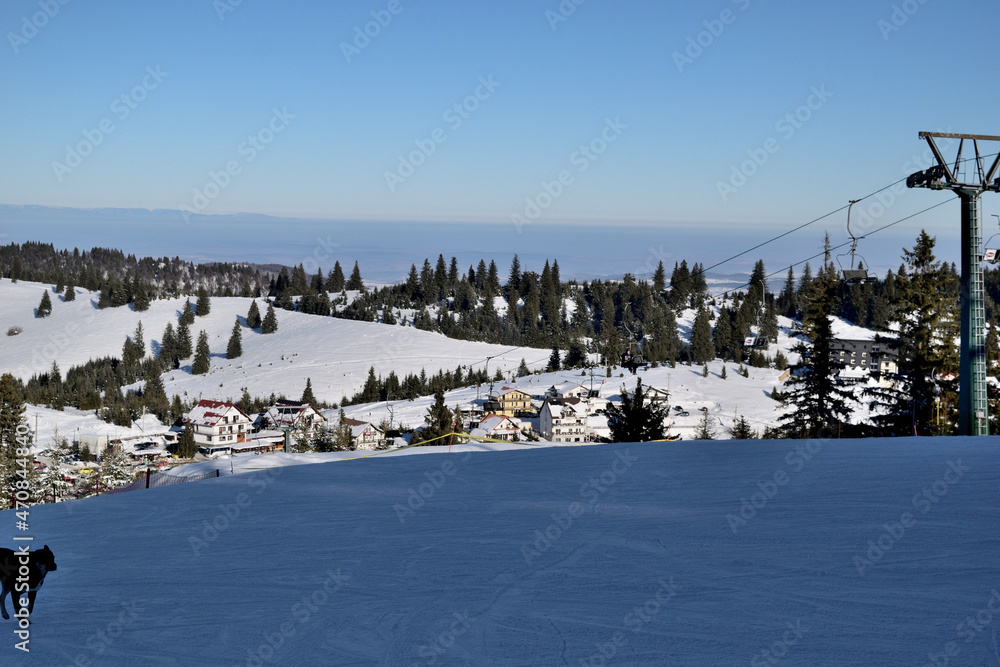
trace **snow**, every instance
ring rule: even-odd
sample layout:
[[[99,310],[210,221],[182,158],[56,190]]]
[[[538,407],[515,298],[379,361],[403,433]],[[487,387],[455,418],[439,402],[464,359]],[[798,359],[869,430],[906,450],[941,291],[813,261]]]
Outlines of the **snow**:
[[[996,439],[967,437],[931,439],[699,442],[561,447],[519,447],[498,451],[440,453],[443,448],[413,448],[418,455],[380,456],[259,471],[30,509],[31,536],[53,549],[58,566],[38,595],[30,636],[32,664],[183,665],[333,664],[340,665],[491,665],[706,664],[921,665],[950,651],[950,664],[996,664],[994,614],[999,564]],[[27,663],[10,632],[0,649],[4,664]],[[14,513],[0,513],[12,536]]]
[[[243,356],[230,361],[224,356],[235,318],[244,318],[253,299],[234,297],[212,297],[210,315],[197,318],[191,329],[194,342],[203,328],[208,334],[212,356],[210,373],[192,376],[190,358],[179,369],[162,376],[167,396],[179,394],[185,399],[238,400],[244,387],[254,396],[269,396],[272,392],[298,399],[310,377],[316,398],[333,403],[362,389],[370,366],[383,377],[394,371],[401,379],[409,373],[452,371],[459,365],[476,367],[490,357],[490,371],[514,372],[523,357],[530,368],[544,367],[551,351],[458,340],[408,327],[322,317],[277,309],[279,331],[266,335],[244,328],[242,332]],[[154,300],[149,310],[139,313],[128,307],[96,309],[98,295],[81,290],[75,301],[66,303],[53,293],[53,315],[39,320],[32,315],[43,290],[52,286],[5,279],[0,280],[0,322],[24,327],[20,336],[0,336],[0,368],[26,380],[34,374],[47,372],[55,359],[64,375],[69,368],[103,356],[120,357],[124,341],[142,321],[147,352],[155,352],[167,322],[176,323],[186,299]],[[259,309],[266,310],[263,299],[257,299]]]

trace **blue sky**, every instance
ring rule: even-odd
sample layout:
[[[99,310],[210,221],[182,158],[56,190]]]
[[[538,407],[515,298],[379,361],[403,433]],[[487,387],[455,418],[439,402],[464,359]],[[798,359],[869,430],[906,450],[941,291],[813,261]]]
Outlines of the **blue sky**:
[[[255,213],[316,219],[475,222],[509,233],[514,215],[537,225],[648,225],[667,231],[732,227],[778,231],[804,222],[904,177],[925,147],[918,130],[998,134],[995,38],[1000,8],[995,2],[865,2],[815,3],[718,0],[702,3],[575,0],[287,2],[187,0],[182,2],[7,0],[0,9],[0,150],[0,203],[75,207],[182,208],[207,214]],[[884,223],[942,201],[943,193],[904,191],[875,222]],[[957,234],[958,204],[927,213],[915,225]],[[983,203],[987,227],[1000,209],[1000,196],[987,194]]]

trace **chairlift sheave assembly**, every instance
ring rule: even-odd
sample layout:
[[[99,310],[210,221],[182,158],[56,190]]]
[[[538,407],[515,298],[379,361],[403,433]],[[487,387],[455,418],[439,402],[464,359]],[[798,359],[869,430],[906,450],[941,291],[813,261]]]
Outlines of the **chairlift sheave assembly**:
[[[851,209],[859,200],[850,200],[849,203],[847,225],[847,231],[851,239],[851,248],[849,253],[844,253],[835,257],[841,269],[844,281],[849,284],[861,284],[869,282],[873,282],[877,279],[873,276],[870,276],[865,266],[864,257],[857,253],[858,242],[865,237],[856,237],[850,229],[850,217]],[[850,255],[850,268],[844,268],[840,259],[848,254]],[[855,259],[856,255],[860,258],[857,262],[857,268],[855,268]]]

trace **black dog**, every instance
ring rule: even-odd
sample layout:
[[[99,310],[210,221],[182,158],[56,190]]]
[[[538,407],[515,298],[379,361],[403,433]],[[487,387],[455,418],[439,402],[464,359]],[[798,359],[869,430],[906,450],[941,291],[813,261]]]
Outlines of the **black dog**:
[[[15,551],[8,549],[0,549],[0,583],[2,587],[0,594],[0,612],[4,619],[10,619],[4,603],[7,596],[13,589],[12,600],[16,617],[22,617],[22,597],[25,592],[28,599],[27,614],[32,612],[37,591],[41,588],[47,573],[58,569],[52,552],[46,544],[43,549],[27,552]],[[27,556],[27,578],[21,570],[24,565],[24,556]]]

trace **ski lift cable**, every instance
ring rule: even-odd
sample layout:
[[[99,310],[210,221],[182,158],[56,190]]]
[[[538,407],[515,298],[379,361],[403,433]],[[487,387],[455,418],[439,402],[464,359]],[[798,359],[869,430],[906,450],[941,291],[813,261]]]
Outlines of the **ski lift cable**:
[[[827,218],[839,213],[851,205],[847,204],[802,224],[734,255],[720,261],[710,266],[701,269],[701,273],[704,274],[713,269],[730,262],[749,253]],[[908,177],[904,177],[854,201],[855,203],[863,201],[906,181]],[[961,159],[961,164],[976,159],[975,157]],[[997,153],[983,155],[982,158],[996,157]],[[871,231],[868,235],[875,233]],[[845,244],[841,244],[838,248]]]
[[[866,234],[866,236],[871,236],[910,219],[928,212],[945,204],[950,203],[954,199],[946,199],[946,200],[888,224],[871,231]],[[788,269],[793,268],[824,255],[828,252],[825,248],[823,251],[777,270],[766,275],[765,278],[770,278],[786,272]],[[717,294],[708,295],[712,298],[718,298],[724,295],[751,286],[752,280],[748,282],[725,290]],[[830,252],[837,250],[851,244],[851,241],[846,241],[838,245],[829,248]]]

